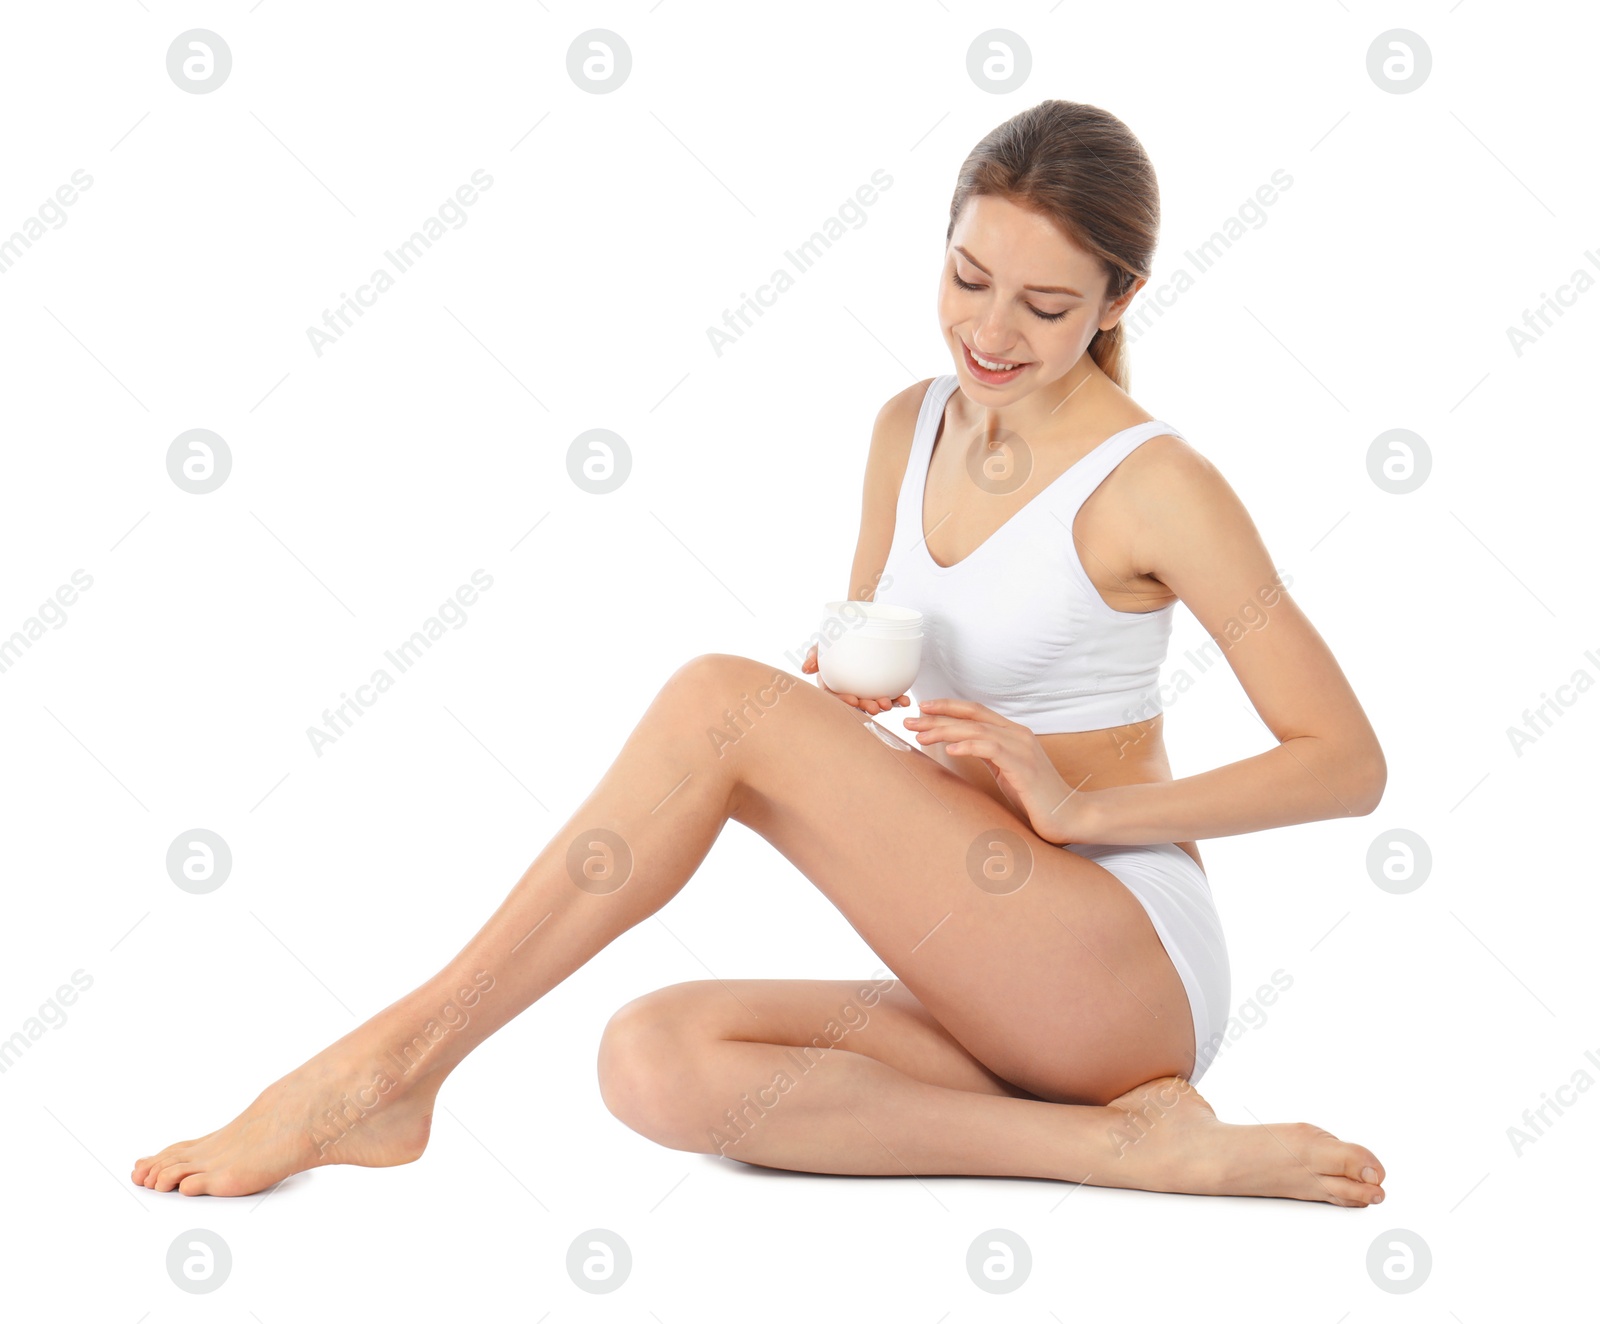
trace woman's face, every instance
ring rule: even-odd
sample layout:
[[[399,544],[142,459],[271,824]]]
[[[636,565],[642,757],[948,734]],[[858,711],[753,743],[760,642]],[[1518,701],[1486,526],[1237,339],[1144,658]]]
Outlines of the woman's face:
[[[993,195],[970,196],[955,220],[941,278],[937,312],[963,391],[977,402],[994,405],[1019,398],[1065,376],[1081,358],[1096,332],[1113,326],[1143,281],[1113,303],[1107,300],[1108,278],[1099,261],[1070,241],[1047,218]],[[973,353],[1006,369],[993,372],[974,360]]]

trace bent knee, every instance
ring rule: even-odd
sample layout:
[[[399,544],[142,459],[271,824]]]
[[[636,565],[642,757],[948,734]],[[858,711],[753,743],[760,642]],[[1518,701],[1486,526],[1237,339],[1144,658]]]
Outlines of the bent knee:
[[[742,655],[723,653],[704,653],[691,658],[676,669],[663,686],[661,693],[682,696],[704,712],[719,716],[730,711],[736,712],[754,705],[758,708],[768,707],[781,695],[797,687],[814,688],[802,677],[779,667]]]
[[[683,663],[672,672],[666,683],[669,687],[685,689],[692,688],[706,688],[723,689],[747,673],[747,669],[759,665],[752,659],[741,655],[717,652],[697,654]]]
[[[598,1046],[597,1073],[602,1100],[610,1113],[631,1129],[669,1147],[698,1152],[708,1149],[706,1053],[719,1041],[714,1033],[696,1020],[690,1008],[696,985],[704,981],[693,981],[648,993],[624,1005],[607,1021]]]

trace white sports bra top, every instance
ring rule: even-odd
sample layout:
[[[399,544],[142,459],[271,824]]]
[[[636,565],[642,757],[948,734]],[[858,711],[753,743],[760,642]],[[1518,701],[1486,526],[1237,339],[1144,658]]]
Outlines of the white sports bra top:
[[[925,392],[898,497],[893,545],[874,599],[916,609],[924,614],[921,666],[911,692],[916,702],[947,696],[976,701],[1040,734],[1102,729],[1150,719],[1161,711],[1158,683],[1170,636],[1174,602],[1150,612],[1124,612],[1105,603],[1077,555],[1071,529],[1082,503],[1126,456],[1149,438],[1177,432],[1160,419],[1137,424],[1106,439],[1038,493],[965,558],[947,567],[934,561],[925,544],[923,512],[927,473],[945,405],[959,380],[952,374],[935,378]]]

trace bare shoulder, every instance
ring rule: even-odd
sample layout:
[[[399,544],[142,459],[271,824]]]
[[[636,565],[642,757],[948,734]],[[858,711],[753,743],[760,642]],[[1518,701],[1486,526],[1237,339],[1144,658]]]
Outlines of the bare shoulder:
[[[908,460],[916,422],[925,395],[934,379],[929,378],[912,384],[893,395],[881,406],[873,425],[867,464],[866,482],[869,492],[875,491],[882,497],[898,491]]]
[[[1175,586],[1165,573],[1178,561],[1194,564],[1204,548],[1211,553],[1233,556],[1253,562],[1266,562],[1266,554],[1258,528],[1241,498],[1216,464],[1182,437],[1162,433],[1139,446],[1119,468],[1127,470],[1119,504],[1139,569]]]
[[[902,454],[908,451],[916,420],[927,392],[935,378],[926,378],[902,389],[891,397],[881,406],[874,424],[873,435],[874,448],[899,446]]]
[[[1221,471],[1207,456],[1177,434],[1165,433],[1150,438],[1136,448],[1117,468],[1125,472],[1124,489],[1141,510],[1152,516],[1168,518],[1199,506],[1216,508],[1242,505]]]

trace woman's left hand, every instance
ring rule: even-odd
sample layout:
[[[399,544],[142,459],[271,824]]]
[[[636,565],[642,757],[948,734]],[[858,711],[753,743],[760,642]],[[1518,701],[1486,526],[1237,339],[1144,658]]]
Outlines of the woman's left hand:
[[[977,702],[943,697],[921,702],[918,715],[904,719],[905,726],[915,732],[918,745],[943,744],[948,754],[977,757],[988,767],[1005,797],[1041,838],[1057,845],[1084,839],[1078,834],[1087,829],[1088,792],[1070,787],[1048,758],[1036,734]]]

